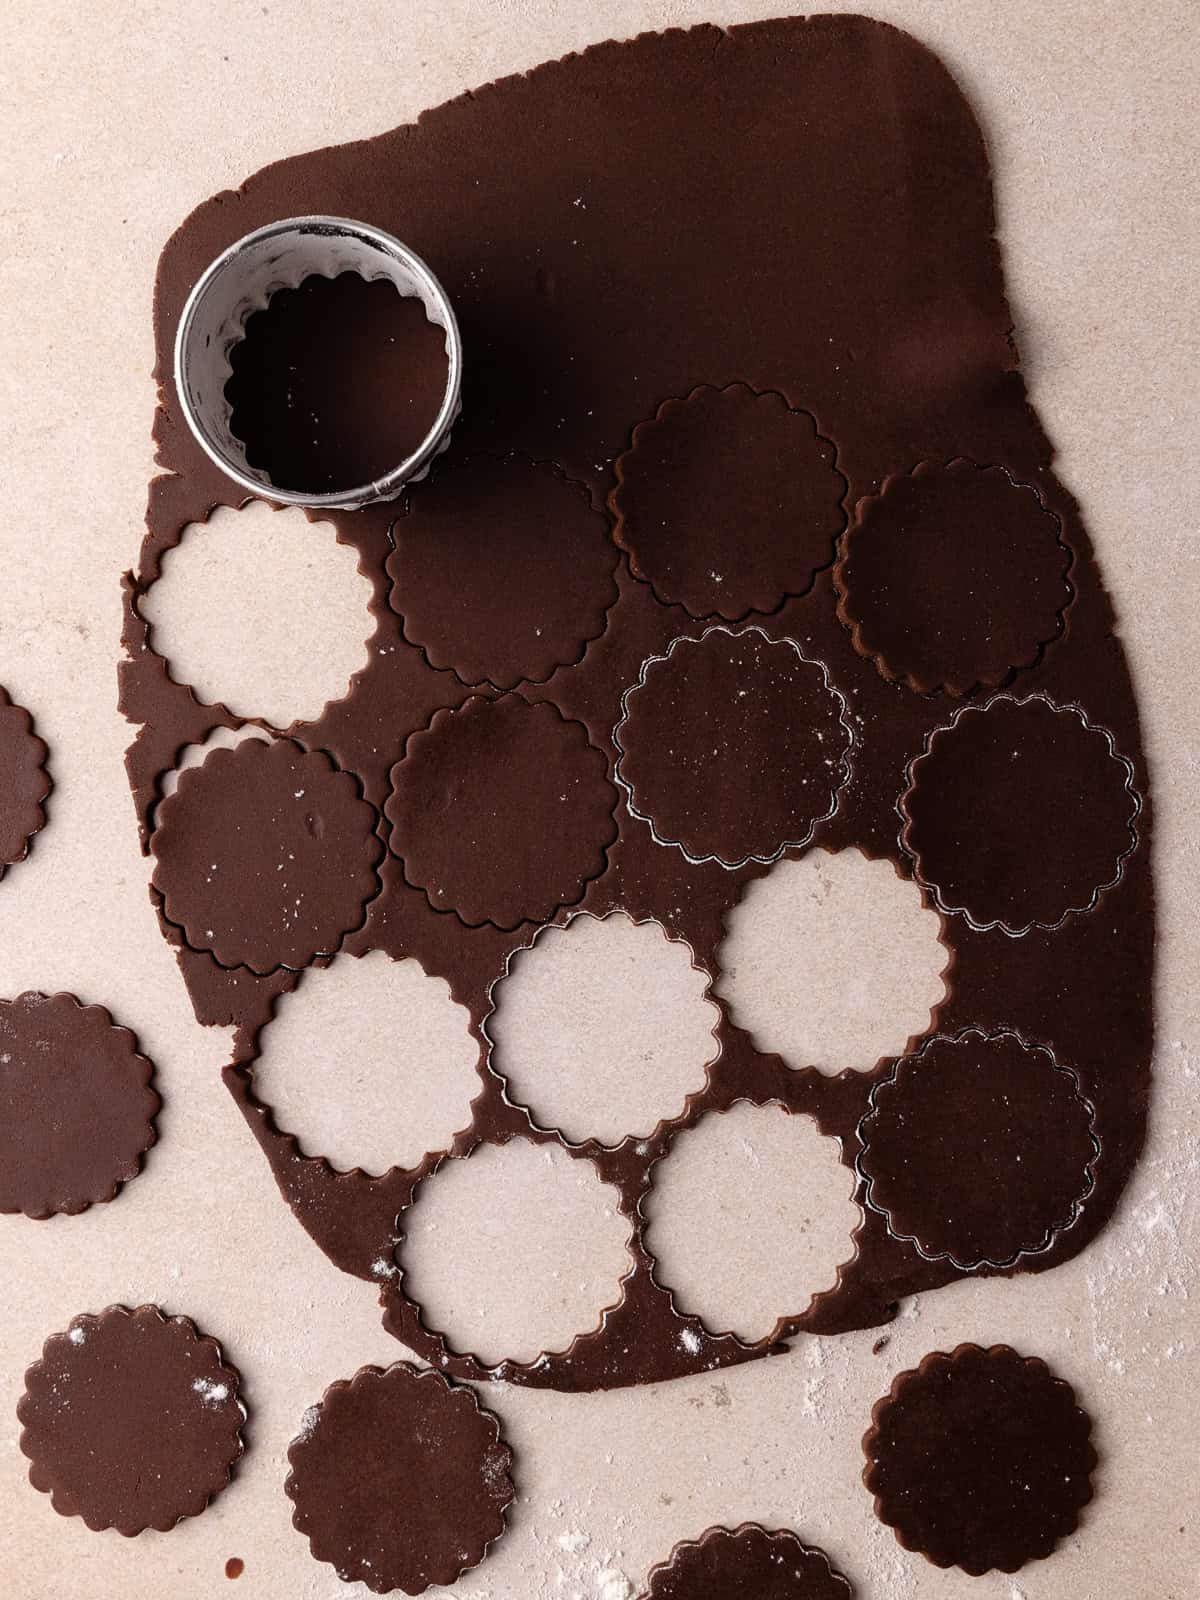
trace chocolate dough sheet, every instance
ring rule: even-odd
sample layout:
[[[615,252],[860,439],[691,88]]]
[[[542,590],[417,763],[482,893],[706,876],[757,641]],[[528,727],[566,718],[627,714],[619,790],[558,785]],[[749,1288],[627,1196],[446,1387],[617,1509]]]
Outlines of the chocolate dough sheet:
[[[254,904],[231,899],[222,912],[254,948],[236,967],[189,937],[188,872],[213,846],[256,875],[253,842],[173,829],[168,905],[153,891],[201,1023],[237,1026],[227,1085],[294,1215],[339,1268],[363,1278],[397,1340],[451,1376],[588,1390],[714,1369],[774,1352],[802,1330],[826,1333],[887,1322],[900,1298],[974,1273],[1046,1271],[1080,1251],[1110,1217],[1143,1144],[1153,1029],[1151,814],[1137,706],[1112,607],[1075,496],[1053,473],[1053,449],[1026,395],[1005,294],[985,141],[964,96],[939,60],[911,36],[863,17],[836,16],[674,32],[607,44],[478,89],[376,138],[282,160],[198,207],[164,247],[155,295],[157,463],[138,569],[126,579],[121,707],[137,728],[126,763],[146,849],[162,780],[186,747],[239,720],[176,682],[152,647],[138,603],[187,527],[244,498],[208,461],[185,427],[171,377],[172,340],[187,291],[214,256],[251,229],[290,214],[359,217],[398,235],[431,265],[455,304],[465,345],[463,412],[443,461],[404,501],[331,516],[375,584],[369,663],[317,720],[278,730],[291,754],[251,764],[262,774],[319,756],[325,784],[344,773],[338,850],[357,850],[352,904],[324,907],[315,962],[337,949],[414,957],[469,1009],[481,1056],[473,1125],[450,1149],[375,1179],[305,1155],[253,1095],[255,1042],[278,997],[305,979],[255,942]],[[708,1086],[648,1139],[567,1147],[617,1186],[634,1234],[621,1304],[562,1353],[491,1368],[428,1329],[390,1264],[420,1180],[485,1140],[560,1141],[505,1098],[485,1052],[491,987],[542,922],[618,909],[660,922],[714,978],[726,916],[772,859],[853,846],[918,878],[952,958],[931,1036],[1023,1040],[1082,1151],[1073,1213],[1062,1212],[1053,1129],[1027,1147],[1019,1217],[980,1230],[1019,1249],[996,1263],[905,1236],[867,1196],[867,1180],[889,1189],[859,1130],[874,1107],[895,1109],[905,1080],[895,1060],[830,1076],[763,1051],[722,1012]],[[837,1283],[753,1344],[677,1312],[644,1250],[638,1204],[677,1131],[741,1099],[811,1115],[859,1174],[863,1222]],[[906,1123],[908,1167],[961,1188],[976,1162],[968,1130],[997,1109],[980,1072],[963,1074],[960,1114]],[[571,484],[594,514],[569,516],[543,558],[521,532],[520,502]],[[654,539],[653,509],[666,472],[693,529],[681,543]],[[796,515],[783,532],[753,501],[789,447],[796,474],[779,482]],[[780,674],[792,674],[808,720],[779,736]],[[833,768],[815,756],[801,724],[833,738]],[[829,779],[797,816],[796,784]],[[888,540],[911,525],[928,536],[900,550]],[[747,696],[721,698],[736,665]],[[427,801],[454,792],[452,818]],[[705,471],[703,496],[679,469]],[[1026,1238],[1027,1211],[1049,1237]]]

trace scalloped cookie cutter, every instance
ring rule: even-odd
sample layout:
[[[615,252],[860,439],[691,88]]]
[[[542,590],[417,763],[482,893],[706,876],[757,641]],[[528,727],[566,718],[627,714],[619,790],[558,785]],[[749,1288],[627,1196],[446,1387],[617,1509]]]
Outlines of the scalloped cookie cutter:
[[[447,446],[451,429],[461,410],[462,344],[457,321],[448,296],[427,264],[397,238],[369,224],[334,216],[308,215],[281,220],[252,231],[223,251],[205,270],[190,291],[179,320],[174,347],[174,379],[182,413],[197,442],[216,466],[249,494],[278,503],[311,508],[356,510],[366,505],[396,499],[406,484],[425,477],[434,458]],[[446,389],[432,425],[417,449],[382,477],[366,484],[327,492],[302,492],[273,484],[266,473],[249,465],[244,446],[230,431],[231,409],[224,387],[231,375],[230,352],[243,336],[247,317],[266,306],[275,290],[297,286],[311,275],[333,278],[346,271],[392,282],[401,296],[421,299],[430,322],[444,329],[447,361]]]

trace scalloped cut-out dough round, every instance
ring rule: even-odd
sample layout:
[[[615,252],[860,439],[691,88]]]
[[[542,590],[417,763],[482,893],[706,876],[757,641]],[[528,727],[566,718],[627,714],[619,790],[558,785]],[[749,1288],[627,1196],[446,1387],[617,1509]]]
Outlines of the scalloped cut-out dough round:
[[[848,1069],[868,1071],[883,1057],[904,1053],[910,1039],[929,1030],[933,1008],[944,998],[948,952],[939,940],[940,918],[923,903],[919,888],[885,860],[870,860],[855,848],[833,853],[817,848],[798,860],[780,861],[765,877],[750,884],[729,919],[727,936],[720,949],[718,991],[729,1004],[734,1022],[751,1033],[759,1048],[778,1053],[792,1068],[815,1067],[830,1076]]]
[[[341,1171],[356,1167],[376,1176],[394,1166],[413,1167],[428,1153],[444,1151],[471,1120],[471,1102],[480,1091],[478,1042],[470,1035],[468,1011],[454,1001],[444,980],[429,976],[414,959],[395,961],[380,950],[359,958],[339,954],[327,968],[307,971],[296,990],[281,997],[276,1015],[261,1035],[261,1055],[252,1068],[255,1095],[272,1107],[277,1125],[298,1137],[305,1154],[322,1155]]]
[[[559,1146],[516,1138],[501,1146],[480,1145],[466,1158],[446,1162],[418,1188],[415,1203],[400,1219],[405,1236],[397,1253],[406,1291],[419,1307],[425,1325],[444,1334],[453,1348],[493,1365],[505,1360],[529,1362],[542,1353],[566,1350],[576,1335],[596,1329],[603,1311],[619,1303],[620,1281],[632,1268],[629,1221],[617,1210],[618,1192],[602,1180],[592,1162],[572,1156]]]
[[[854,1257],[853,1233],[862,1217],[853,1199],[855,1176],[842,1160],[837,1139],[821,1133],[813,1119],[775,1104],[756,1106],[741,1101],[724,1113],[710,1113],[678,1135],[668,1155],[653,1168],[651,1188],[641,1206],[647,1223],[646,1246],[654,1259],[656,1280],[671,1290],[679,1311],[698,1316],[713,1333],[732,1332],[749,1341],[769,1337],[780,1318],[802,1314],[815,1294],[835,1286],[838,1267]]]
[[[190,686],[203,703],[222,703],[238,716],[259,716],[278,729],[318,717],[326,703],[345,697],[353,674],[368,663],[366,644],[375,627],[368,608],[373,593],[370,581],[358,571],[358,556],[352,548],[337,542],[335,526],[325,521],[313,523],[296,507],[275,510],[258,500],[238,510],[219,506],[204,523],[188,524],[179,543],[163,555],[162,574],[141,600],[142,614],[151,627],[153,648],[168,660],[171,677]]]
[[[177,791],[181,774],[185,771],[203,765],[209,755],[218,749],[233,749],[250,738],[271,744],[272,736],[255,724],[242,724],[232,728],[221,726],[214,728],[202,742],[187,745],[179,756],[176,765],[162,776],[159,786],[159,800],[169,797]],[[156,826],[158,800],[150,810],[149,832]]]
[[[707,1067],[719,1052],[714,1032],[720,1011],[707,997],[709,976],[694,966],[688,945],[669,939],[658,922],[637,923],[620,911],[600,920],[584,913],[562,927],[543,928],[531,946],[515,955],[509,974],[493,990],[496,1010],[485,1025],[493,1043],[492,1063],[508,1082],[512,1098],[529,1108],[538,1124],[556,1127],[573,1142],[594,1138],[613,1146],[627,1135],[647,1136],[661,1120],[681,1114],[688,1095],[704,1088]]]

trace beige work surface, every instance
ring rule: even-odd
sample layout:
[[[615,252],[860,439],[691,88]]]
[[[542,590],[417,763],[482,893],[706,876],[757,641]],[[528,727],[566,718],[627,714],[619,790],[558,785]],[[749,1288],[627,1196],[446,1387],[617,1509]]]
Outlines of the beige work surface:
[[[463,90],[603,38],[678,23],[772,16],[772,0],[442,0],[280,4],[280,0],[8,0],[0,9],[0,396],[1,543],[0,682],[33,712],[51,749],[55,786],[46,833],[0,886],[0,993],[64,989],[105,1004],[134,1028],[157,1065],[165,1106],[148,1169],[115,1203],[47,1223],[0,1219],[0,1594],[9,1600],[237,1595],[310,1600],[350,1593],[291,1528],[284,1453],[301,1411],[335,1378],[399,1355],[365,1286],[336,1273],[287,1212],[217,1075],[228,1040],[194,1024],[181,980],[153,919],[121,761],[129,730],[114,710],[120,575],[137,553],[151,453],[151,284],[161,242],[194,205],[265,163],[314,146],[376,134]],[[507,1538],[454,1592],[503,1600],[624,1600],[676,1540],[747,1518],[794,1526],[853,1577],[862,1597],[1183,1600],[1200,1592],[1196,1487],[1198,1092],[1197,684],[1200,679],[1195,320],[1196,12],[1188,0],[877,0],[874,13],[908,26],[941,54],[969,93],[991,146],[1010,297],[1031,395],[1059,452],[1058,471],[1080,498],[1115,602],[1143,710],[1155,790],[1161,928],[1152,1140],[1113,1224],[1080,1258],[1045,1276],[964,1284],[905,1304],[880,1355],[872,1333],[800,1343],[791,1355],[712,1378],[587,1397],[501,1390],[488,1394],[517,1453],[518,1495]],[[871,1402],[927,1351],[965,1340],[1008,1341],[1047,1358],[1076,1384],[1098,1424],[1097,1497],[1080,1530],[1050,1561],[976,1580],[905,1554],[875,1518],[858,1474]],[[75,1312],[150,1300],[190,1314],[222,1340],[243,1373],[251,1407],[246,1456],[232,1486],[201,1518],[129,1541],[61,1517],[27,1484],[14,1412],[25,1366]],[[236,1587],[222,1576],[230,1556],[246,1562]]]

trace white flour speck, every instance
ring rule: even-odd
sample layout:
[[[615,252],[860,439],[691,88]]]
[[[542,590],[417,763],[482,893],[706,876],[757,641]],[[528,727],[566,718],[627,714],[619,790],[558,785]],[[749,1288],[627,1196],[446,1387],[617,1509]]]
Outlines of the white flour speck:
[[[698,1354],[701,1348],[701,1338],[694,1330],[686,1328],[680,1331],[679,1340],[680,1344],[688,1353],[693,1355]]]
[[[302,1442],[308,1439],[314,1431],[320,1416],[320,1404],[314,1404],[307,1407],[301,1418],[300,1427],[293,1442]]]
[[[634,1589],[627,1576],[617,1568],[606,1567],[599,1570],[596,1579],[596,1600],[632,1600]]]
[[[83,1328],[78,1326],[74,1326],[69,1330],[68,1337],[72,1344],[78,1346],[84,1344],[86,1339],[86,1334]]]
[[[199,1395],[203,1403],[208,1406],[217,1406],[229,1399],[229,1388],[227,1384],[200,1377],[194,1380],[192,1385],[193,1391]]]
[[[824,1374],[803,1380],[801,1400],[801,1408],[803,1416],[820,1419],[822,1413],[821,1403],[827,1380]]]

